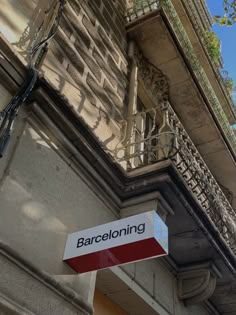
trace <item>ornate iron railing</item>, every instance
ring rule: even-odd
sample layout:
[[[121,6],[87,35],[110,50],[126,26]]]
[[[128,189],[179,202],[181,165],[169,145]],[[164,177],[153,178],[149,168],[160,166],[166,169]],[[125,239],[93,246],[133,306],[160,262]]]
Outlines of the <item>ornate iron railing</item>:
[[[212,25],[212,18],[208,10],[205,0],[194,0],[194,3],[199,13],[199,15],[206,29],[210,29]]]
[[[161,0],[132,0],[130,4],[130,6],[127,10],[126,17],[127,17],[127,21],[130,22],[146,14],[146,13],[150,13],[152,11],[157,10],[161,8]]]
[[[130,21],[148,12],[152,11],[161,7],[161,1],[165,1],[163,0],[130,0],[129,2],[127,15],[128,19],[128,21]],[[204,0],[196,0],[197,2],[197,7],[201,16],[202,19],[207,26],[207,28],[211,28],[211,18],[206,6],[204,2]]]
[[[119,144],[113,153],[113,155],[117,162],[127,168],[128,170],[158,162],[167,159],[171,160],[179,172],[182,178],[191,191],[198,203],[207,214],[218,230],[225,241],[236,255],[236,214],[222,190],[208,168],[206,164],[188,135],[174,111],[168,102],[163,102],[160,108],[163,114],[163,122],[162,126],[156,128],[156,121],[157,109],[153,108],[147,111],[139,112],[135,114],[128,120],[132,122],[132,131],[129,138],[126,134],[124,138],[129,140]],[[152,121],[147,131],[145,123],[148,116]],[[124,131],[128,122],[124,120]]]

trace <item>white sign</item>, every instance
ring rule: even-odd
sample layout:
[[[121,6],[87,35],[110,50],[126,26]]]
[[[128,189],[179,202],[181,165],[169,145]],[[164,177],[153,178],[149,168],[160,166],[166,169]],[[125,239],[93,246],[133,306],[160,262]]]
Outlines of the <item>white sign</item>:
[[[80,273],[104,268],[130,262],[168,254],[168,230],[166,225],[154,211],[151,211],[105,224],[78,232],[73,233],[68,236],[63,260],[67,262],[70,266]]]

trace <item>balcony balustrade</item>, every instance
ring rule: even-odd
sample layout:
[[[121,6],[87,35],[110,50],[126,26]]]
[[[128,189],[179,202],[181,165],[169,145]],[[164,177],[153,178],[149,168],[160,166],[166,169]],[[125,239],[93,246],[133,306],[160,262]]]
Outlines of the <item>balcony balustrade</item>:
[[[131,129],[126,127],[128,123],[132,123],[130,138],[125,134],[121,142],[113,152],[114,159],[128,171],[143,166],[159,162],[163,160],[170,159],[198,203],[206,213],[220,233],[224,240],[234,253],[236,253],[236,214],[223,192],[221,188],[211,173],[206,164],[169,103],[164,101],[159,108],[163,115],[163,122],[161,127],[156,125],[157,109],[153,108],[146,111],[139,112],[135,114],[130,118],[123,122],[123,126],[124,132]],[[147,114],[149,118],[149,130],[145,124],[147,118]],[[150,116],[152,121],[150,122]]]
[[[141,16],[151,12],[155,10],[157,10],[161,8],[161,1],[159,0],[135,0],[131,1],[128,9],[126,13],[127,21],[128,22],[130,22]]]

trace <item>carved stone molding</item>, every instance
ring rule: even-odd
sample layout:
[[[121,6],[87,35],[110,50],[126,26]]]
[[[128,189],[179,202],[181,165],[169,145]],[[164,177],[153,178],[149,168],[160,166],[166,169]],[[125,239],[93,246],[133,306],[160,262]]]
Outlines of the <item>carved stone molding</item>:
[[[220,184],[219,185],[220,187],[226,197],[231,205],[233,204],[233,193],[226,187]]]
[[[214,266],[209,264],[209,266],[201,266],[197,265],[190,268],[182,269],[178,274],[178,290],[179,298],[185,301],[185,303],[189,305],[196,304],[200,303],[205,301],[211,297],[215,290],[217,277],[219,274],[217,270]]]
[[[148,92],[151,92],[151,94],[155,103],[157,104],[161,102],[166,101],[169,99],[169,86],[168,81],[166,77],[161,70],[156,67],[149,62],[143,55],[140,51],[136,45],[135,57],[138,67],[139,74]]]

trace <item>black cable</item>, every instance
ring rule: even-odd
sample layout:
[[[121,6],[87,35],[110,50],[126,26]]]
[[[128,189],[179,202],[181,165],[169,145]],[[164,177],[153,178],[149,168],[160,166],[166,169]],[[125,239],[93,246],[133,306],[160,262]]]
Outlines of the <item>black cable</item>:
[[[38,71],[36,68],[39,61],[32,62],[34,57],[40,48],[45,51],[49,41],[53,38],[59,26],[60,21],[65,3],[65,0],[59,0],[60,4],[58,10],[55,20],[55,24],[49,35],[43,40],[32,48],[30,54],[30,61],[26,78],[22,85],[20,87],[16,94],[6,106],[0,113],[0,158],[2,157],[9,142],[10,138],[11,131],[14,120],[20,107],[25,101],[29,96],[34,87],[38,77]],[[54,7],[55,3],[54,1],[53,5],[46,11],[48,12]],[[39,54],[40,58],[41,58],[43,54]]]
[[[46,36],[48,37],[33,47],[31,51],[31,57],[32,59],[40,47],[46,43],[54,37],[59,26],[60,20],[62,15],[64,4],[65,6],[65,0],[60,0],[60,6],[59,6],[57,15],[55,19],[56,23],[55,25],[48,36]],[[49,12],[52,9],[53,5],[47,11],[45,12]]]

